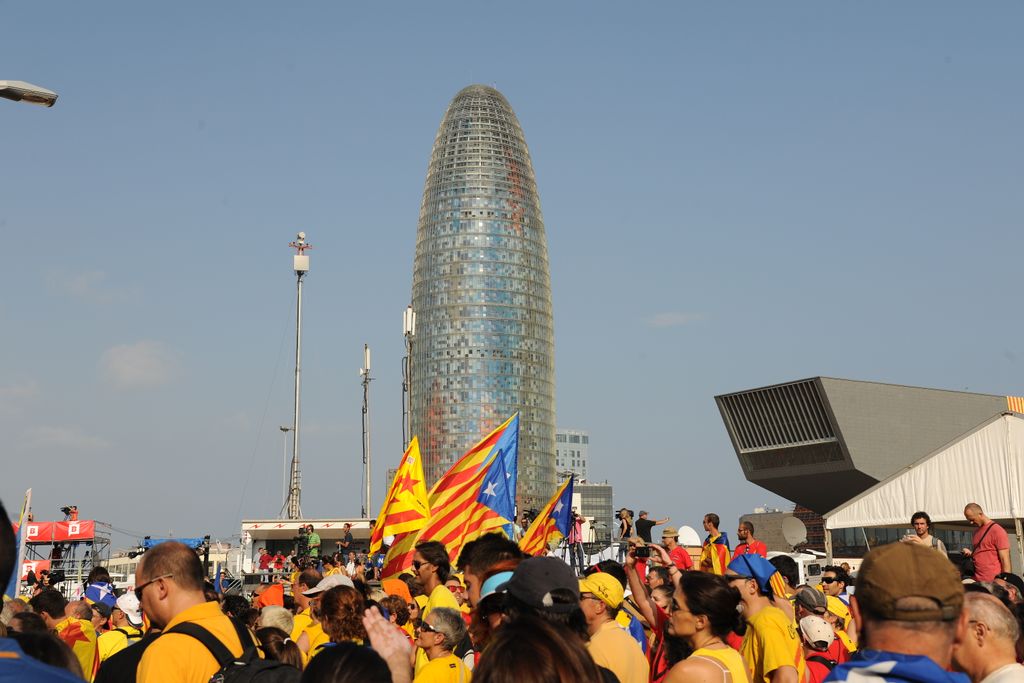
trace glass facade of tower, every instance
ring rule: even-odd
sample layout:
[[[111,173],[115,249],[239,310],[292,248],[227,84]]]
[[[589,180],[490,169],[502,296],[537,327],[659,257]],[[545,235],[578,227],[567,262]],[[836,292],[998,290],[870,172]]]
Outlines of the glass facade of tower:
[[[553,322],[546,237],[533,169],[523,132],[507,100],[494,88],[476,85],[461,90],[450,104],[442,120],[433,146],[420,213],[415,254],[412,301],[417,316],[411,363],[411,430],[418,436],[428,483],[435,482],[457,458],[516,411],[520,412],[518,496],[521,507],[540,507],[555,490],[554,438],[555,422]]]

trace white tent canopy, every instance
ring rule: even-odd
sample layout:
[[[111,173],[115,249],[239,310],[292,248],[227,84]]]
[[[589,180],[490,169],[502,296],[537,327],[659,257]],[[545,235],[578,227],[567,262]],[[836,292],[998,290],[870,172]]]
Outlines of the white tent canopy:
[[[906,526],[914,511],[925,510],[934,522],[964,522],[963,510],[966,504],[976,501],[992,519],[1016,528],[1024,512],[1024,416],[1012,412],[995,417],[901,471],[882,481],[855,498],[825,515],[826,530],[859,527]]]

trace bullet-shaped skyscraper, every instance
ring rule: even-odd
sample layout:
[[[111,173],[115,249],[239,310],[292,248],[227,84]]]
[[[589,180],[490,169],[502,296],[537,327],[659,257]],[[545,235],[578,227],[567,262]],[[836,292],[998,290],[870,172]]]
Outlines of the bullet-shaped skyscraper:
[[[447,108],[434,142],[419,216],[411,301],[417,316],[411,363],[411,432],[419,438],[428,484],[432,484],[468,448],[518,410],[520,414],[518,493],[520,509],[542,506],[553,493],[556,483],[554,452],[555,417],[553,320],[546,236],[532,164],[520,124],[505,97],[494,88],[473,84],[458,93]]]

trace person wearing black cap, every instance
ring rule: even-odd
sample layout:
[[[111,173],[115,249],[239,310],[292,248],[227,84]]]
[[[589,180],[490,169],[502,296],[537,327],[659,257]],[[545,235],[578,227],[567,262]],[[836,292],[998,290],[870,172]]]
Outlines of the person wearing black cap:
[[[1003,572],[996,575],[994,582],[1004,587],[1007,591],[1010,599],[1012,603],[1018,604],[1024,601],[1024,580],[1019,575],[1007,572]]]
[[[97,637],[106,631],[112,612],[112,607],[103,602],[95,602],[90,604],[91,612],[91,621],[95,630]]]
[[[581,607],[580,582],[571,568],[558,557],[530,557],[517,566],[508,582],[497,587],[497,591],[505,594],[505,602],[503,606],[504,618],[509,623],[536,618],[540,618],[586,642],[590,639],[587,618]],[[608,668],[599,666],[599,670],[605,683],[618,679]]]

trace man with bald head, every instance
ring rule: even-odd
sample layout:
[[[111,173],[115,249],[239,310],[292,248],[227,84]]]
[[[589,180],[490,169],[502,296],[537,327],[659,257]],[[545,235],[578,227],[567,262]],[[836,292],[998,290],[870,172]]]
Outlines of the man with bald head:
[[[236,657],[243,653],[243,643],[235,626],[221,610],[217,602],[207,602],[203,590],[205,577],[202,565],[194,550],[181,543],[165,542],[155,546],[144,554],[136,572],[134,589],[143,611],[163,634],[147,647],[138,668],[137,677],[139,683],[154,681],[169,683],[209,680],[221,668],[216,659],[200,641],[189,635],[174,631],[175,627],[185,623],[197,625],[208,631]]]
[[[954,648],[954,666],[970,676],[972,683],[1006,683],[1024,680],[1024,667],[1016,661],[1016,644],[1019,634],[1019,626],[1013,614],[994,596],[980,592],[966,593],[964,609],[968,620],[967,634]]]
[[[1011,571],[1008,534],[1001,526],[989,518],[978,503],[970,503],[965,507],[964,514],[966,520],[973,526],[977,527],[973,535],[971,548],[962,549],[964,555],[973,558],[975,567],[974,579],[979,582],[989,582],[994,580],[999,573]]]

